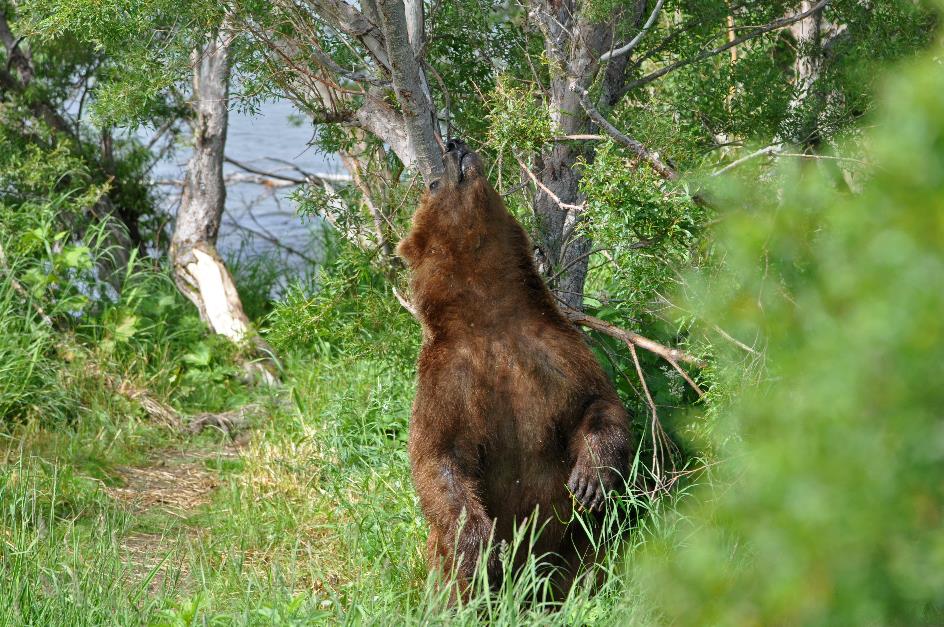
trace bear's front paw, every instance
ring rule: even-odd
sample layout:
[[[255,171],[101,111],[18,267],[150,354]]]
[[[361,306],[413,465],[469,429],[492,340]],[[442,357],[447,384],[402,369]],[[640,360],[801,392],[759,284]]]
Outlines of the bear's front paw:
[[[591,511],[602,511],[607,494],[616,487],[617,474],[610,468],[595,466],[582,459],[577,462],[571,473],[567,486],[579,506],[583,509]]]

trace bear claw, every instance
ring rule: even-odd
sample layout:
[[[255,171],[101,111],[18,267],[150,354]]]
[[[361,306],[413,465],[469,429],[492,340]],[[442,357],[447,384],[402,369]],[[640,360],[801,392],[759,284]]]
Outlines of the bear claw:
[[[567,486],[573,497],[582,510],[593,511],[602,511],[607,492],[598,473],[594,472],[588,472],[578,466],[573,471]]]

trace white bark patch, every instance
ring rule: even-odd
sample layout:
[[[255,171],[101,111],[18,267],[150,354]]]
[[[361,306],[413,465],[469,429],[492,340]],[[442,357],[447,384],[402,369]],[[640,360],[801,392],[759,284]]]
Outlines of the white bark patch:
[[[203,301],[207,319],[215,332],[223,335],[236,342],[242,341],[248,331],[248,325],[239,305],[238,294],[229,274],[213,256],[195,248],[192,252],[197,261],[187,265],[187,271],[193,277]]]

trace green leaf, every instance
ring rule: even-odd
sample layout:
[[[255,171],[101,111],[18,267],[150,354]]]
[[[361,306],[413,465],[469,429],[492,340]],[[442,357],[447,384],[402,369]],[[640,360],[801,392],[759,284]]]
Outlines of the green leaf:
[[[185,362],[195,366],[204,367],[209,366],[212,358],[212,355],[210,349],[206,344],[200,343],[195,347],[193,351],[186,354],[182,358]]]
[[[59,258],[64,265],[69,268],[82,269],[86,269],[91,268],[91,251],[87,246],[77,245],[65,247],[59,257]]]
[[[132,315],[126,315],[118,324],[114,330],[114,337],[117,342],[127,342],[133,337],[137,330],[138,316]]]

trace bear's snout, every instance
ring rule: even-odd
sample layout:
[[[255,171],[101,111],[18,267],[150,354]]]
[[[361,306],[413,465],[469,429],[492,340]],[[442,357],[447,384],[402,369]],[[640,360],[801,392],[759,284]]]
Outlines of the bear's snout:
[[[475,177],[483,170],[481,166],[481,158],[460,139],[450,139],[446,144],[446,149],[444,155],[444,162],[447,181],[457,184]]]
[[[454,152],[458,153],[459,158],[468,152],[468,148],[466,144],[461,140],[457,139],[450,139],[446,144],[446,154]]]

